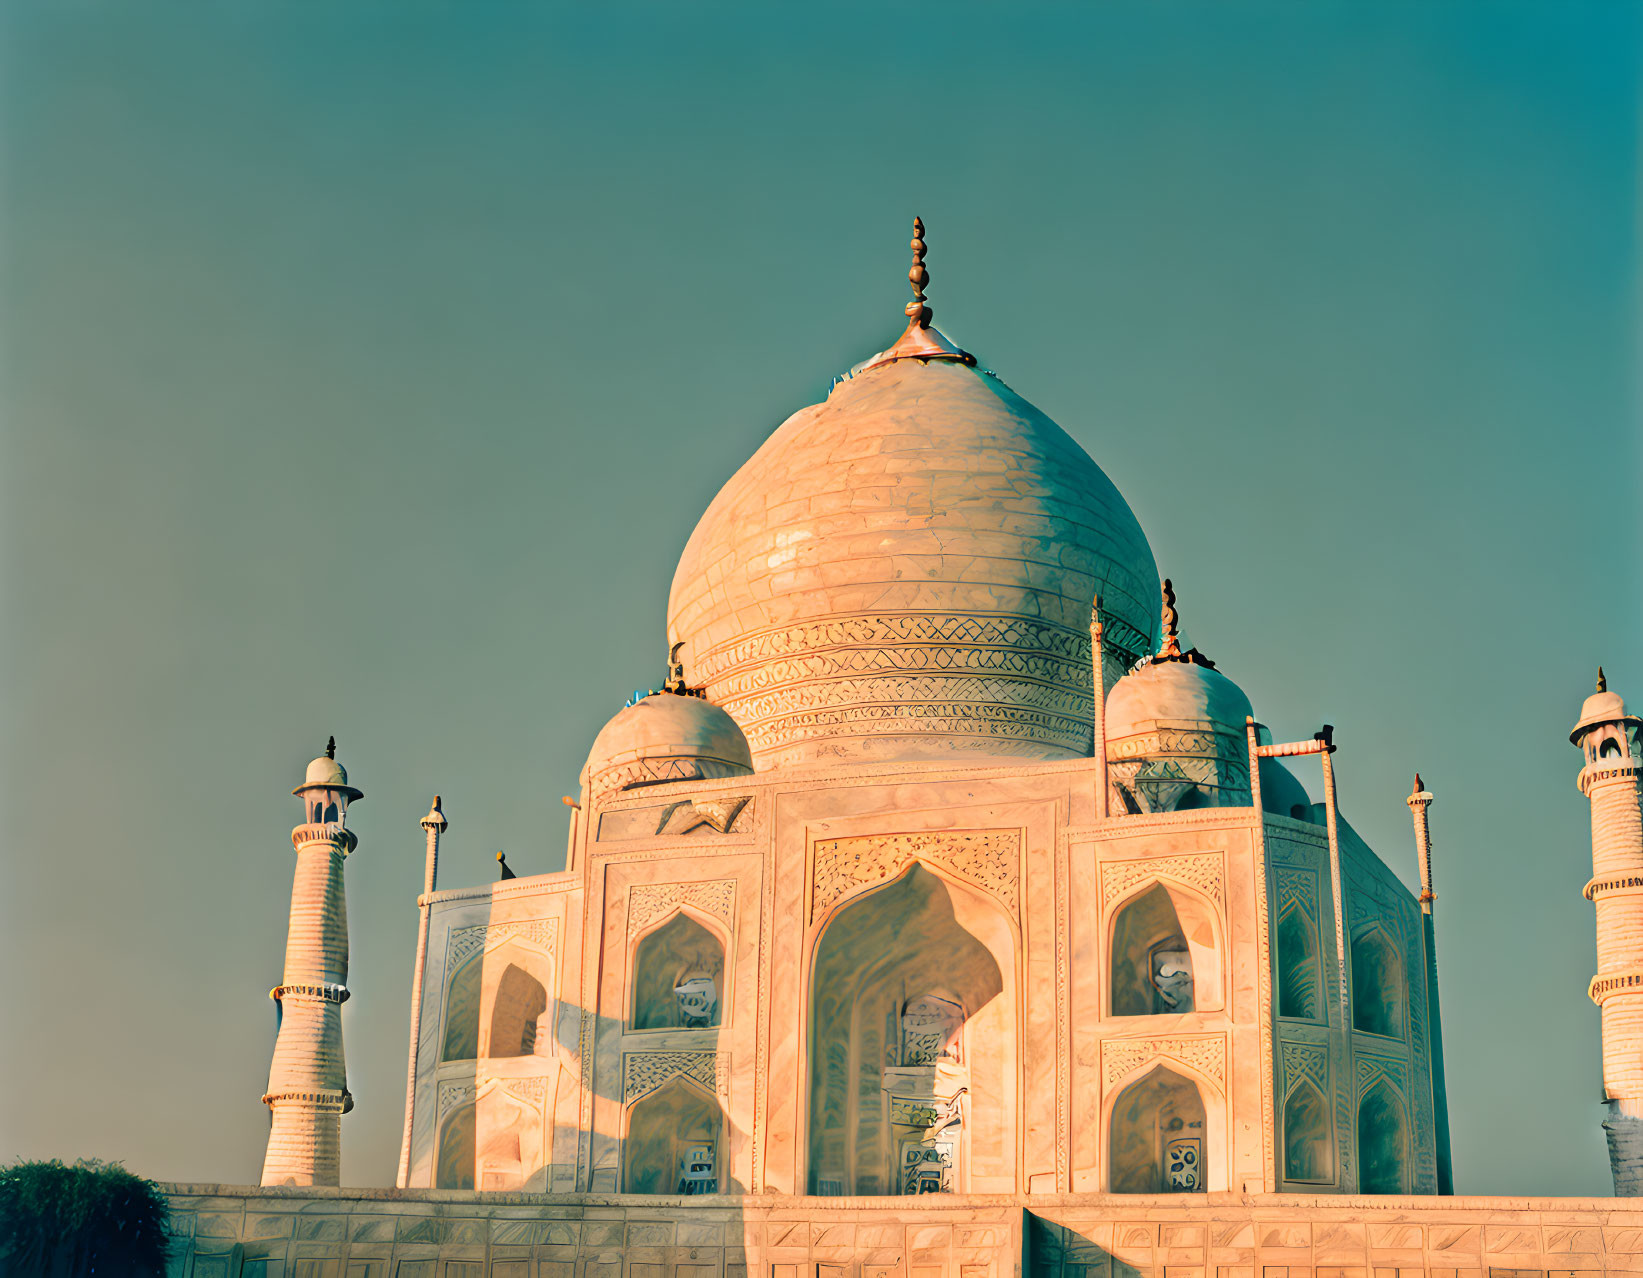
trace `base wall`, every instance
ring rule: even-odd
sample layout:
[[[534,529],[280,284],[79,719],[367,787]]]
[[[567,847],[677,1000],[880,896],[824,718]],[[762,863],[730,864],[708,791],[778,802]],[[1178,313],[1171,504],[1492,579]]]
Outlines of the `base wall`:
[[[168,1278],[1024,1278],[1598,1278],[1605,1274],[1643,1275],[1643,1207],[1634,1200],[1210,1195],[1161,1197],[1071,1196],[838,1199],[771,1196],[688,1199],[620,1196],[498,1194],[461,1191],[344,1190],[173,1185],[168,1187],[176,1243]]]

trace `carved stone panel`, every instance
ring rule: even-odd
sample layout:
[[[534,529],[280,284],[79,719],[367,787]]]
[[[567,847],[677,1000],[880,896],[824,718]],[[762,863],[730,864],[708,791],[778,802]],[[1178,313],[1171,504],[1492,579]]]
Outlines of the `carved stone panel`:
[[[1328,1050],[1326,1045],[1286,1041],[1281,1044],[1283,1071],[1283,1089],[1286,1097],[1301,1078],[1310,1079],[1324,1095],[1328,1095]]]
[[[465,959],[504,940],[515,937],[542,947],[557,958],[558,919],[538,919],[479,925],[453,929],[448,940],[446,971],[449,975]]]
[[[1101,866],[1102,896],[1104,905],[1110,905],[1137,884],[1156,878],[1168,878],[1200,891],[1218,905],[1225,905],[1225,882],[1224,859],[1220,852],[1184,854],[1133,861],[1108,862]]]
[[[634,885],[630,891],[628,914],[628,936],[633,936],[682,905],[688,905],[720,921],[728,932],[734,933],[734,912],[735,880],[726,879],[702,882]]]
[[[1155,1059],[1180,1063],[1215,1081],[1224,1091],[1226,1080],[1226,1039],[1222,1034],[1201,1034],[1197,1035],[1176,1035],[1144,1039],[1107,1039],[1102,1042],[1102,1074],[1104,1085],[1109,1088],[1140,1066]]]
[[[810,917],[813,922],[838,901],[862,888],[893,880],[914,861],[935,863],[999,899],[1014,917],[1018,910],[1021,833],[1017,830],[974,831],[967,830],[860,836],[816,841],[813,848],[813,885]]]
[[[628,1104],[656,1090],[675,1076],[685,1075],[722,1096],[728,1092],[729,1060],[727,1053],[711,1051],[656,1051],[625,1053],[623,1059],[623,1103]]]

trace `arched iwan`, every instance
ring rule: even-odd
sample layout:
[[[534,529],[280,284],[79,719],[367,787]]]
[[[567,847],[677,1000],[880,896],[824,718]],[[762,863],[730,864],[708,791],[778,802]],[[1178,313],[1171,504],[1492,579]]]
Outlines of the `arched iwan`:
[[[1018,1060],[1017,944],[1013,926],[995,898],[916,862],[893,881],[849,900],[826,919],[812,959],[808,1032],[809,1096],[807,1174],[809,1192],[824,1195],[1016,1192]]]

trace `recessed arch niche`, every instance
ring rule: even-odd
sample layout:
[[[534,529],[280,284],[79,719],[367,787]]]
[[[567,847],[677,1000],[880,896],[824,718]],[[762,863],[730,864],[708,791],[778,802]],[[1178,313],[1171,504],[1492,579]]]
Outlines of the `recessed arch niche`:
[[[441,1061],[473,1060],[479,1056],[480,1011],[484,965],[484,954],[480,951],[462,962],[449,980],[446,987],[444,1033],[441,1054]]]
[[[1312,1184],[1328,1184],[1334,1181],[1334,1154],[1329,1107],[1322,1093],[1310,1079],[1301,1078],[1286,1100],[1283,1113],[1284,1176],[1287,1181]]]
[[[1408,1192],[1406,1169],[1408,1144],[1407,1127],[1401,1100],[1385,1079],[1381,1079],[1365,1092],[1360,1101],[1357,1119],[1358,1165],[1358,1192],[1365,1194],[1398,1194]]]
[[[476,1177],[476,1107],[468,1103],[446,1117],[441,1127],[437,1150],[435,1187],[445,1189],[474,1189]]]
[[[1147,1194],[1177,1192],[1205,1192],[1209,1187],[1209,1158],[1208,1121],[1202,1092],[1195,1081],[1161,1062],[1129,1082],[1115,1097],[1109,1115],[1109,1190],[1114,1193]]]
[[[1281,913],[1276,930],[1279,1017],[1312,1020],[1318,1019],[1321,1002],[1321,972],[1315,926],[1301,905],[1293,900]]]
[[[637,1030],[717,1027],[722,1023],[725,993],[725,946],[723,938],[697,918],[681,909],[660,925],[643,934],[632,952],[631,1028]]]
[[[690,1078],[678,1074],[631,1106],[621,1157],[623,1192],[633,1194],[718,1193],[723,1187],[724,1144],[722,1107],[717,1098]]]
[[[916,862],[896,879],[845,902],[828,917],[814,949],[810,982],[808,1166],[809,1193],[829,1195],[921,1193],[937,1188],[954,1192],[1015,1192],[1017,1052],[1016,934],[996,899]]]
[[[514,963],[509,963],[503,972],[493,998],[486,1056],[491,1057],[527,1056],[536,1054],[540,1038],[545,1037],[544,1015],[548,1006],[548,994],[541,982]]]
[[[1218,909],[1205,895],[1161,877],[1135,891],[1119,905],[1113,916],[1109,934],[1111,1015],[1118,1016],[1151,1015],[1220,1010],[1224,1005],[1223,950]]]
[[[1351,945],[1352,989],[1352,1017],[1354,1029],[1390,1037],[1403,1038],[1406,985],[1402,961],[1397,950],[1384,931],[1375,926],[1354,937]]]

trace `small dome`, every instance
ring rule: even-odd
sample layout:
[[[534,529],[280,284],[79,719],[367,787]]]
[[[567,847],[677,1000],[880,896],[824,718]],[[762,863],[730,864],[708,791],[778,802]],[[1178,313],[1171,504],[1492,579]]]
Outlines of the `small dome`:
[[[1603,690],[1588,696],[1583,703],[1580,718],[1570,736],[1571,743],[1577,743],[1586,730],[1599,723],[1632,721],[1627,714],[1624,702],[1619,693]]]
[[[614,791],[667,782],[748,775],[754,770],[747,740],[737,722],[723,709],[699,697],[663,692],[651,694],[622,710],[607,723],[596,738],[582,774],[582,784],[589,798],[597,798]]]
[[[1114,686],[1106,701],[1106,733],[1108,744],[1155,730],[1161,725],[1174,726],[1209,723],[1227,731],[1244,734],[1246,718],[1252,713],[1250,701],[1236,684],[1210,667],[1186,661],[1159,661],[1124,676]]]
[[[1259,760],[1259,775],[1263,808],[1265,812],[1305,821],[1311,821],[1312,801],[1303,785],[1290,769],[1277,758],[1266,757]]]
[[[347,783],[347,775],[343,766],[333,758],[321,756],[311,761],[307,766],[304,782],[305,786],[345,787]]]

